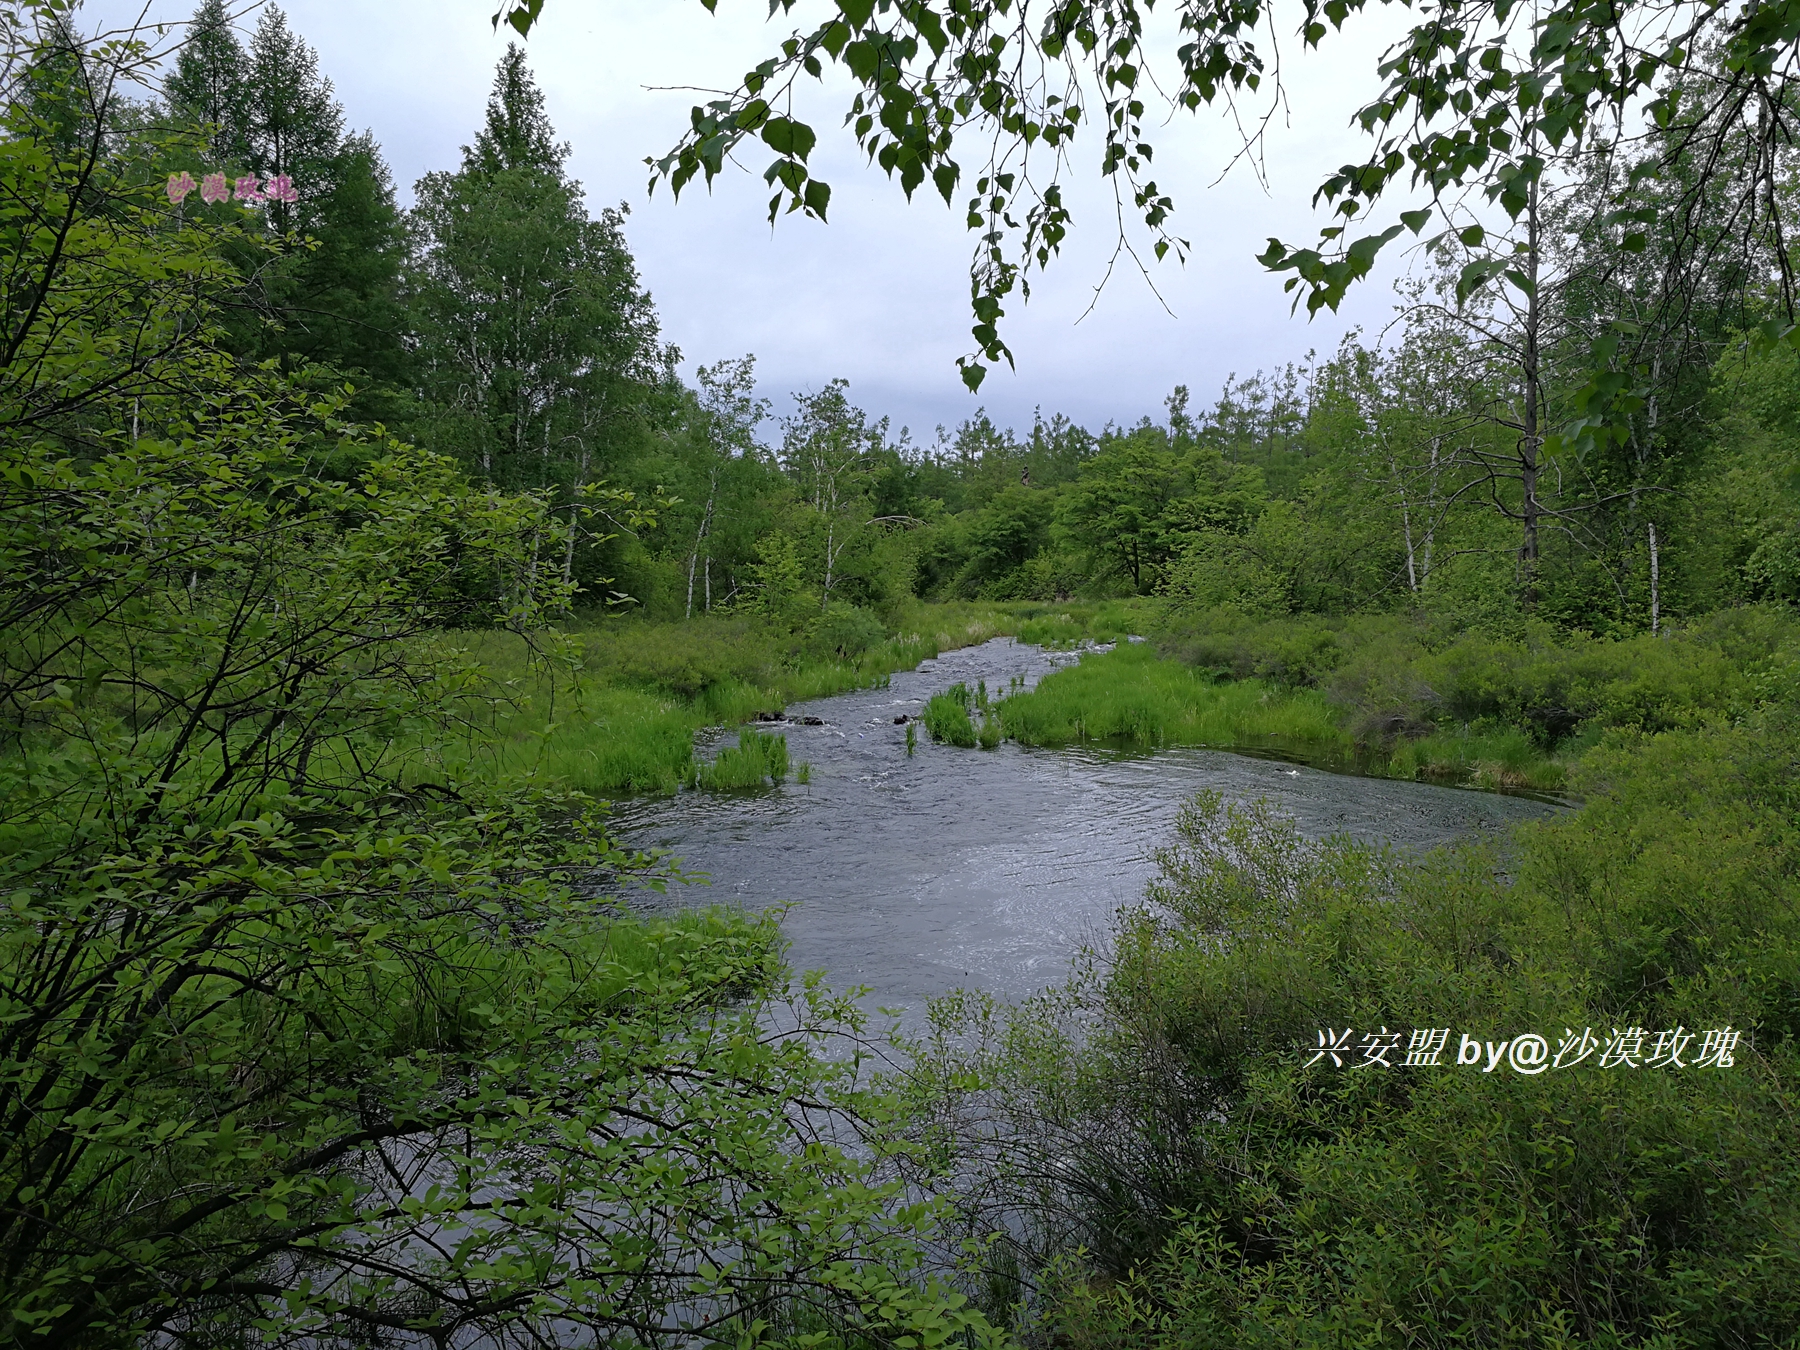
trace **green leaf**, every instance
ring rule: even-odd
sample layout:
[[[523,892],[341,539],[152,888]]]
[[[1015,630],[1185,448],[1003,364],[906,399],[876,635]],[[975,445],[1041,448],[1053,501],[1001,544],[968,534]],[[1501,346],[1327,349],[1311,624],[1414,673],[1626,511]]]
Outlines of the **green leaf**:
[[[806,124],[781,116],[776,116],[768,119],[761,129],[761,139],[772,149],[780,154],[804,161],[816,142],[816,133]]]

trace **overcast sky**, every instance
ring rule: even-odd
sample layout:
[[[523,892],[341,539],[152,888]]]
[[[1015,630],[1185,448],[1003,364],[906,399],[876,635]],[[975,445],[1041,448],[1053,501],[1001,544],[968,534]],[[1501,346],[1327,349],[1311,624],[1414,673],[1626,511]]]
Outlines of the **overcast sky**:
[[[1253,261],[1271,235],[1310,244],[1320,223],[1309,197],[1323,175],[1366,152],[1366,141],[1348,127],[1349,113],[1375,90],[1374,65],[1400,17],[1383,12],[1310,54],[1283,33],[1288,109],[1268,138],[1268,191],[1242,165],[1211,186],[1240,144],[1236,129],[1216,113],[1182,114],[1158,132],[1157,182],[1177,198],[1176,231],[1195,246],[1186,265],[1152,265],[1161,300],[1125,260],[1084,319],[1117,236],[1092,160],[1078,160],[1073,239],[1025,304],[1012,303],[1004,331],[1019,368],[993,370],[978,398],[963,389],[954,360],[968,349],[967,278],[970,239],[957,213],[923,192],[909,207],[896,185],[856,160],[837,127],[844,101],[820,90],[809,109],[822,141],[812,163],[835,187],[829,225],[786,215],[770,230],[760,156],[673,204],[664,188],[647,199],[645,158],[668,150],[700,95],[666,86],[730,87],[793,28],[794,19],[767,20],[764,0],[721,0],[713,16],[695,0],[551,0],[526,49],[591,205],[629,203],[628,240],[684,366],[754,352],[763,389],[782,409],[790,392],[846,376],[855,402],[930,441],[938,424],[954,425],[984,404],[997,421],[1028,428],[1035,408],[1063,412],[1091,427],[1157,414],[1173,385],[1189,384],[1197,404],[1210,404],[1225,378],[1331,351],[1349,326],[1376,332],[1392,317],[1392,269],[1355,291],[1339,316],[1292,317],[1280,281]],[[495,64],[508,39],[488,22],[499,0],[290,0],[291,25],[316,47],[352,127],[374,131],[406,203],[423,172],[454,166],[481,119]],[[90,24],[127,12],[116,0],[88,0]],[[153,20],[182,20],[193,4],[157,0]]]

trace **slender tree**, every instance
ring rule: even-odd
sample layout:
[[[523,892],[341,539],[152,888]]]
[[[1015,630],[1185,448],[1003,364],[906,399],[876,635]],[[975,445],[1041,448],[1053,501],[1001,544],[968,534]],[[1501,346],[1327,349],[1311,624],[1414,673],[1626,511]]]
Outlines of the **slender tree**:
[[[489,482],[554,492],[576,524],[583,518],[583,497],[614,462],[673,356],[659,341],[655,313],[623,237],[624,209],[588,216],[580,186],[563,172],[567,148],[557,142],[522,51],[514,45],[500,61],[486,117],[456,172],[429,174],[417,184],[406,289],[424,427]],[[572,575],[575,543],[571,542],[562,566]]]
[[[234,31],[225,0],[204,0],[189,21],[187,35],[163,88],[164,97],[176,118],[206,127],[216,163],[247,166],[251,158],[249,126],[249,57]]]

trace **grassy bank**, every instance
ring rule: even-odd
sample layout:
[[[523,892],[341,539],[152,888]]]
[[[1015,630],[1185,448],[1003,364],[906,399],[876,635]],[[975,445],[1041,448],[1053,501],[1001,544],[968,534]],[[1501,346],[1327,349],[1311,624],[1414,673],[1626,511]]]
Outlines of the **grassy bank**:
[[[1525,623],[1512,633],[1453,631],[1411,618],[1379,615],[1329,621],[1310,617],[1252,621],[1226,613],[1152,624],[1158,640],[1094,654],[999,704],[1006,735],[1028,746],[1104,741],[1142,746],[1197,745],[1284,752],[1315,762],[1383,775],[1510,789],[1562,791],[1581,757],[1612,733],[1721,730],[1800,690],[1800,621],[1783,608],[1743,608],[1656,634],[1606,640]]]
[[[1390,776],[1472,784],[1482,787],[1555,791],[1565,786],[1567,767],[1516,727],[1435,729],[1428,735],[1384,744],[1359,738],[1340,708],[1319,688],[1286,686],[1263,679],[1230,680],[1165,657],[1148,644],[1128,644],[1108,652],[1086,654],[1078,664],[1048,676],[1033,689],[1004,699],[997,712],[1007,735],[1022,744],[1047,747],[1096,740],[1138,746],[1199,746],[1281,753],[1324,765]]]
[[[753,614],[659,623],[631,617],[576,624],[530,639],[502,631],[453,636],[485,672],[486,692],[500,700],[461,741],[417,748],[412,776],[505,781],[532,778],[602,796],[673,791],[685,785],[729,785],[747,778],[739,766],[703,766],[695,759],[694,737],[702,728],[740,725],[798,702],[871,687],[938,654],[1005,635],[1051,645],[1115,638],[1144,624],[1142,604],[1103,602],[1051,604],[919,603],[894,614],[888,627],[861,611],[795,620]]]

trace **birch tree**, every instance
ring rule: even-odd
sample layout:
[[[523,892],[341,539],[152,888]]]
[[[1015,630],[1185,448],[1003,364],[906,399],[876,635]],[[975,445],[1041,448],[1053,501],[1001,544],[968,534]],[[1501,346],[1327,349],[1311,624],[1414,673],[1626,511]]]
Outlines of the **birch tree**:
[[[870,522],[868,504],[873,467],[871,455],[886,443],[888,419],[872,422],[847,399],[848,381],[838,378],[816,393],[795,393],[796,412],[784,420],[783,463],[813,521],[818,537],[818,563],[822,610],[828,609],[843,554]]]

